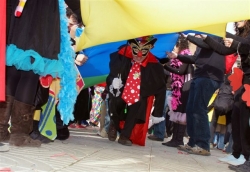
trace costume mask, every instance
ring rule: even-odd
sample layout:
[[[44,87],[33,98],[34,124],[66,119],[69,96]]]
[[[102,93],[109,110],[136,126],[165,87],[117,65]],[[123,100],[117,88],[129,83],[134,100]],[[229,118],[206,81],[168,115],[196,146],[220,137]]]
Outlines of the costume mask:
[[[144,37],[139,38],[128,40],[128,41],[131,47],[133,56],[140,58],[146,58],[151,48],[153,48],[153,46],[157,39],[152,36],[146,36]]]

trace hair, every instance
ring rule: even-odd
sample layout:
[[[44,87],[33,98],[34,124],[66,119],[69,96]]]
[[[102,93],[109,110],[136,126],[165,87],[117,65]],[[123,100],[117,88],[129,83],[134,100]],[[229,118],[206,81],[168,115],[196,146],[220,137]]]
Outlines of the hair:
[[[180,36],[177,41],[176,44],[177,49],[178,47],[179,52],[177,53],[179,53],[184,50],[187,49],[189,49],[189,46],[187,38],[186,40],[185,37]]]
[[[76,14],[74,13],[73,12],[70,16],[71,19],[72,17],[72,20],[76,22],[78,25],[78,18]]]
[[[237,22],[234,23],[235,27],[236,35],[240,36],[244,38],[246,38],[250,33],[250,20],[247,20],[244,26],[242,27],[244,28],[238,28],[237,26]]]
[[[74,14],[72,10],[68,7],[66,9],[66,15],[68,19],[72,14]]]

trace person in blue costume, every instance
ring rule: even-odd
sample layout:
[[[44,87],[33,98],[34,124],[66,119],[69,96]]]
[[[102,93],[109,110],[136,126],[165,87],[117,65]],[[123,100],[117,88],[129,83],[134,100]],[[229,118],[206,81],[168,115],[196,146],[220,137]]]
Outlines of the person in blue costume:
[[[19,0],[9,0],[7,3],[7,33],[6,78],[6,102],[0,103],[0,141],[4,141],[9,140],[9,145],[20,146],[38,147],[42,144],[40,141],[31,139],[29,135],[32,129],[33,121],[33,116],[35,109],[34,104],[39,82],[39,77],[49,75],[62,78],[64,82],[61,83],[63,93],[68,93],[69,89],[68,88],[75,86],[76,74],[74,67],[73,51],[70,45],[69,36],[67,33],[67,24],[64,0],[52,0],[48,1],[34,0],[27,0],[21,15],[15,17],[15,11],[19,3]],[[61,115],[65,123],[72,119],[73,105],[77,94],[76,89],[71,89],[71,99],[66,98],[68,94],[65,95],[65,101],[61,96],[61,111],[63,111],[64,105],[68,103],[68,109]],[[9,119],[11,121],[10,134],[8,131],[9,124],[8,126]],[[64,72],[64,66],[68,66],[67,71],[68,72]],[[66,82],[69,86],[63,86]],[[66,112],[69,116],[65,116]]]

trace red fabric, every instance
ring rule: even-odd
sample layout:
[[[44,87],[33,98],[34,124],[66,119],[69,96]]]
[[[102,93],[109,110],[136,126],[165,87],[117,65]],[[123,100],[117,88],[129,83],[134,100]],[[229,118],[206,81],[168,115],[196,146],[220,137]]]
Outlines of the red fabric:
[[[97,86],[104,87],[106,87],[106,82],[102,82],[104,83],[97,84]]]
[[[136,62],[134,62],[133,66],[131,68],[123,91],[122,98],[128,105],[129,106],[139,101],[140,95],[140,86],[141,82],[140,69],[140,64]]]
[[[230,80],[230,85],[232,86],[232,90],[235,91],[237,90],[242,86],[243,72],[242,70],[238,68],[234,68],[234,73],[228,77],[229,82]]]
[[[49,88],[53,80],[53,77],[50,75],[45,75],[47,76],[40,77],[40,84],[45,88]]]
[[[246,102],[247,106],[250,107],[250,85],[246,84],[244,84],[245,91],[242,96],[242,100]]]
[[[225,74],[226,74],[230,73],[235,62],[237,60],[238,54],[233,54],[225,56]]]
[[[149,96],[147,100],[148,104],[147,102],[146,116],[145,123],[143,124],[136,124],[134,128],[133,129],[132,133],[130,137],[130,139],[134,145],[135,144],[142,146],[145,146],[145,142],[148,129],[149,119],[151,111],[153,104],[153,102],[154,96]],[[123,121],[122,122],[121,120],[120,125],[121,130],[124,126],[125,122]]]
[[[5,55],[6,47],[6,0],[1,0],[0,3],[0,13],[1,11],[0,20],[0,24],[1,22],[0,29],[0,82],[0,101],[5,101],[5,68],[6,70],[5,63],[5,59],[6,53]]]
[[[144,67],[146,67],[147,63],[158,63],[158,61],[155,57],[151,52],[149,52],[146,58],[142,63],[141,65]],[[132,51],[131,47],[129,46],[125,46],[127,47],[123,47],[121,50],[120,49],[118,53],[132,59],[133,58]],[[126,50],[126,52],[124,51]],[[125,52],[125,55],[124,53]]]

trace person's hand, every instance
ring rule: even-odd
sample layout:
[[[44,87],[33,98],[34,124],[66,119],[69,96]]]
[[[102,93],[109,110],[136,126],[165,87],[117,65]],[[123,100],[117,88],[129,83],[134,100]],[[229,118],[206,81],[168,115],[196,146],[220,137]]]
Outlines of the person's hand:
[[[181,32],[177,33],[182,37],[187,38],[185,37],[189,36]]]
[[[83,65],[88,59],[88,57],[86,55],[82,54],[78,54],[75,60],[75,63],[79,66]]]
[[[200,34],[196,34],[195,37],[198,38],[202,38],[202,37]]]
[[[70,37],[73,39],[75,39],[76,28],[77,30],[78,26],[77,25],[73,25],[70,30]]]
[[[178,54],[177,56],[177,53],[176,53],[172,51],[173,52],[166,52],[168,57],[172,59],[177,58]]]
[[[206,39],[207,35],[205,34],[200,34],[202,39]]]
[[[226,47],[230,47],[232,45],[233,39],[231,38],[225,38],[224,40],[224,44]]]
[[[178,34],[183,37],[186,38],[187,38],[188,35],[193,36],[197,35],[194,33],[189,33],[185,34],[180,32]]]

